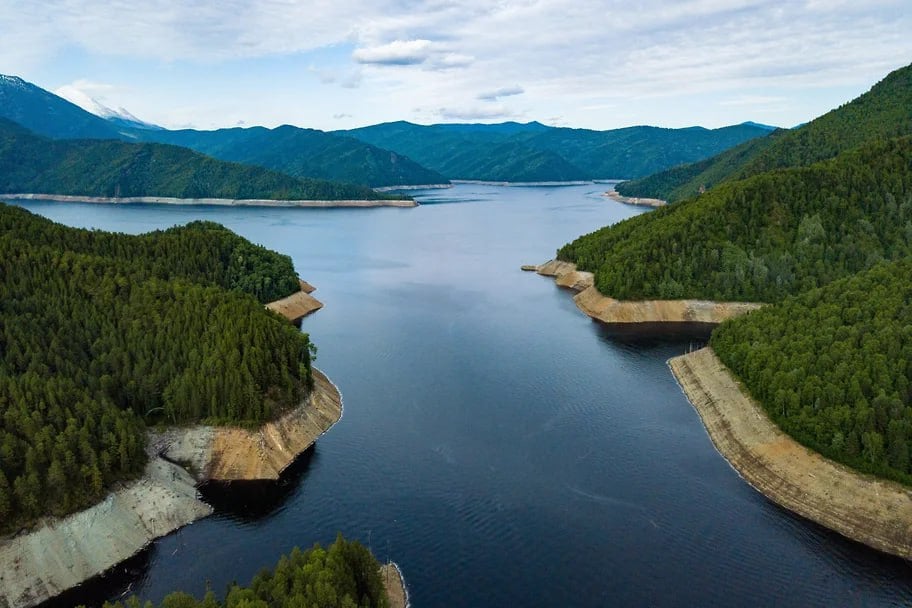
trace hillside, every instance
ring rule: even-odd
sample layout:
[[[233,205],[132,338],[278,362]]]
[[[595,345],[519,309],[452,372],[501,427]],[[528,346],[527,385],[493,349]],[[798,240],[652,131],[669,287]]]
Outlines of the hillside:
[[[705,158],[749,139],[765,135],[770,131],[765,127],[745,124],[713,130],[700,128],[664,129],[653,127],[636,127],[606,131],[547,127],[538,123],[489,125],[440,125],[422,126],[400,121],[341,132],[369,143],[401,153],[452,179],[470,179],[496,181],[560,181],[641,176],[668,167]]]
[[[258,166],[303,178],[317,178],[375,187],[384,186],[445,184],[449,181],[439,173],[427,169],[404,156],[360,141],[354,138],[286,125],[273,129],[260,127],[221,129],[213,131],[179,130],[145,130],[133,132],[141,140],[183,146],[219,159]]]
[[[558,250],[558,258],[578,264],[580,270],[595,272],[596,287],[604,294],[622,299],[677,298],[774,302],[870,267],[881,260],[897,259],[912,253],[912,137],[873,143],[810,167],[772,171],[748,179],[719,186],[701,196],[633,218],[582,237]]]
[[[0,75],[0,117],[21,125],[38,134],[53,138],[65,138],[124,139],[118,127],[104,119],[87,112],[78,106],[54,94],[14,76]]]
[[[118,197],[151,196],[194,198],[309,200],[340,200],[353,199],[374,200],[384,198],[369,188],[333,182],[297,178],[260,168],[217,160],[178,146],[143,143],[129,143],[110,140],[53,140],[40,137],[11,122],[0,119],[0,193],[31,193]]]
[[[114,483],[140,475],[146,462],[145,425],[202,421],[254,425],[271,419],[300,402],[313,383],[310,362],[312,347],[308,338],[261,303],[289,294],[299,286],[290,258],[254,245],[217,224],[197,222],[183,227],[137,236],[67,228],[13,206],[0,206],[0,360],[0,533],[21,527],[44,515],[64,515],[98,501]]]
[[[777,425],[800,442],[834,460],[860,470],[910,484],[912,480],[910,449],[912,442],[912,367],[907,363],[912,360],[912,261],[908,257],[900,261],[879,264],[871,269],[718,326],[710,342],[722,361],[736,374]]]
[[[843,151],[852,149],[868,141],[912,134],[912,65],[894,71],[858,98],[796,129],[781,133],[763,144],[750,145],[736,153],[723,153],[708,161],[694,166],[674,168],[648,178],[618,185],[617,190],[627,196],[656,197],[674,201],[696,195],[702,186],[709,188],[717,184],[744,178],[777,168],[805,166],[833,157]]]

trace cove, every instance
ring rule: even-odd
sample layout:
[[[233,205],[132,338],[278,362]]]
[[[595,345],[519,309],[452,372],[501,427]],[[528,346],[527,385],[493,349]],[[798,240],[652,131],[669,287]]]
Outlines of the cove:
[[[340,387],[346,404],[343,419],[276,484],[203,488],[218,513],[159,541],[111,576],[67,596],[66,602],[100,602],[129,590],[156,601],[176,588],[201,595],[207,582],[219,593],[234,579],[243,583],[293,546],[332,541],[338,531],[371,545],[380,560],[395,559],[404,571],[414,606],[762,606],[891,605],[912,603],[912,571],[908,562],[876,553],[776,507],[742,481],[714,449],[697,416],[668,371],[666,360],[703,341],[703,333],[610,332],[578,311],[572,299],[549,279],[519,271],[521,264],[548,260],[565,241],[643,211],[604,199],[601,186],[508,188],[468,184],[445,190],[412,192],[422,205],[411,209],[296,209],[81,205],[29,201],[22,205],[62,223],[136,233],[197,219],[217,221],[250,239],[291,256],[325,307],[301,323],[319,347],[316,364]]]

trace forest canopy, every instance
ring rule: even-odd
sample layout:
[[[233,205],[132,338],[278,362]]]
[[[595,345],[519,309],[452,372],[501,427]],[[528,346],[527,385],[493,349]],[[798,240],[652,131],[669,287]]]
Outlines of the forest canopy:
[[[145,465],[145,426],[205,422],[251,425],[267,421],[303,399],[311,383],[311,341],[282,318],[264,309],[263,303],[289,294],[299,288],[291,259],[255,245],[216,224],[202,222],[137,236],[64,227],[14,206],[0,205],[0,503],[0,529],[8,531],[44,515],[64,515],[97,501],[114,482],[138,476]]]
[[[188,594],[177,592],[168,595],[157,608],[302,608],[309,607],[332,608],[387,608],[389,602],[380,573],[380,565],[367,548],[355,541],[347,541],[340,534],[334,543],[324,549],[318,544],[305,551],[296,548],[288,555],[281,558],[273,570],[262,570],[247,587],[232,585],[223,601],[218,600],[210,590],[201,601]],[[141,603],[138,598],[132,597],[124,603],[106,603],[104,608],[155,608],[151,602]]]

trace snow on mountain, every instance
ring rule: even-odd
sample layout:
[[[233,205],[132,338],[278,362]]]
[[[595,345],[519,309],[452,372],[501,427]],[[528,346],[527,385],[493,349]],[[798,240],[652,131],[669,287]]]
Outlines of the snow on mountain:
[[[121,125],[147,129],[161,129],[161,127],[141,120],[124,108],[112,109],[73,85],[65,85],[54,90],[55,94],[73,103],[87,111],[95,115]]]

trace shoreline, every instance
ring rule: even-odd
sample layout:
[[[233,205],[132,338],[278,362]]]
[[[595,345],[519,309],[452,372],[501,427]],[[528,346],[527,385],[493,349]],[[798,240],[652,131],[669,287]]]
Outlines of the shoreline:
[[[453,183],[440,183],[438,184],[419,184],[395,186],[381,186],[372,188],[375,192],[382,193],[387,192],[406,191],[432,189],[448,189],[453,187]]]
[[[146,450],[149,460],[140,479],[116,485],[99,503],[61,518],[47,518],[29,530],[0,539],[0,608],[31,608],[106,572],[139,552],[156,540],[213,513],[213,508],[200,498],[197,486],[204,481],[276,480],[287,467],[342,418],[343,400],[338,387],[317,368],[313,368],[314,387],[303,402],[278,418],[253,431],[234,427],[195,426],[147,432]],[[313,287],[300,280],[300,293],[317,302],[305,292]]]
[[[588,185],[596,183],[591,180],[550,181],[526,182],[493,181],[491,180],[465,180],[453,179],[451,184],[481,185],[505,187],[552,187],[567,186]]]
[[[698,323],[717,324],[760,308],[763,304],[746,302],[718,302],[706,300],[653,300],[621,301],[601,294],[594,285],[594,276],[591,272],[578,271],[574,263],[552,260],[541,265],[523,265],[522,270],[533,271],[542,276],[553,277],[557,285],[577,292],[573,298],[577,306],[583,313],[596,320],[609,325],[620,325],[654,323]]]
[[[396,562],[389,562],[380,566],[380,573],[383,580],[383,584],[390,602],[390,608],[410,608],[410,603],[409,592],[401,569]]]
[[[615,189],[604,192],[602,196],[603,196],[620,203],[655,208],[664,206],[668,204],[666,200],[651,198],[629,197],[620,194]]]
[[[149,196],[135,197],[99,197],[91,196],[25,193],[0,195],[0,199],[11,200],[34,200],[64,203],[114,204],[118,205],[141,204],[156,204],[186,206],[192,205],[242,207],[311,208],[358,208],[391,207],[409,208],[418,206],[417,202],[411,199],[403,200],[295,200],[249,199],[193,198],[184,198]]]
[[[709,346],[691,353],[669,359],[668,364],[680,387],[700,417],[715,448],[749,485],[778,505],[853,540],[880,551],[912,560],[912,490],[894,482],[883,480],[855,471],[803,446],[782,431],[769,418],[763,408],[745,392],[735,377]]]

